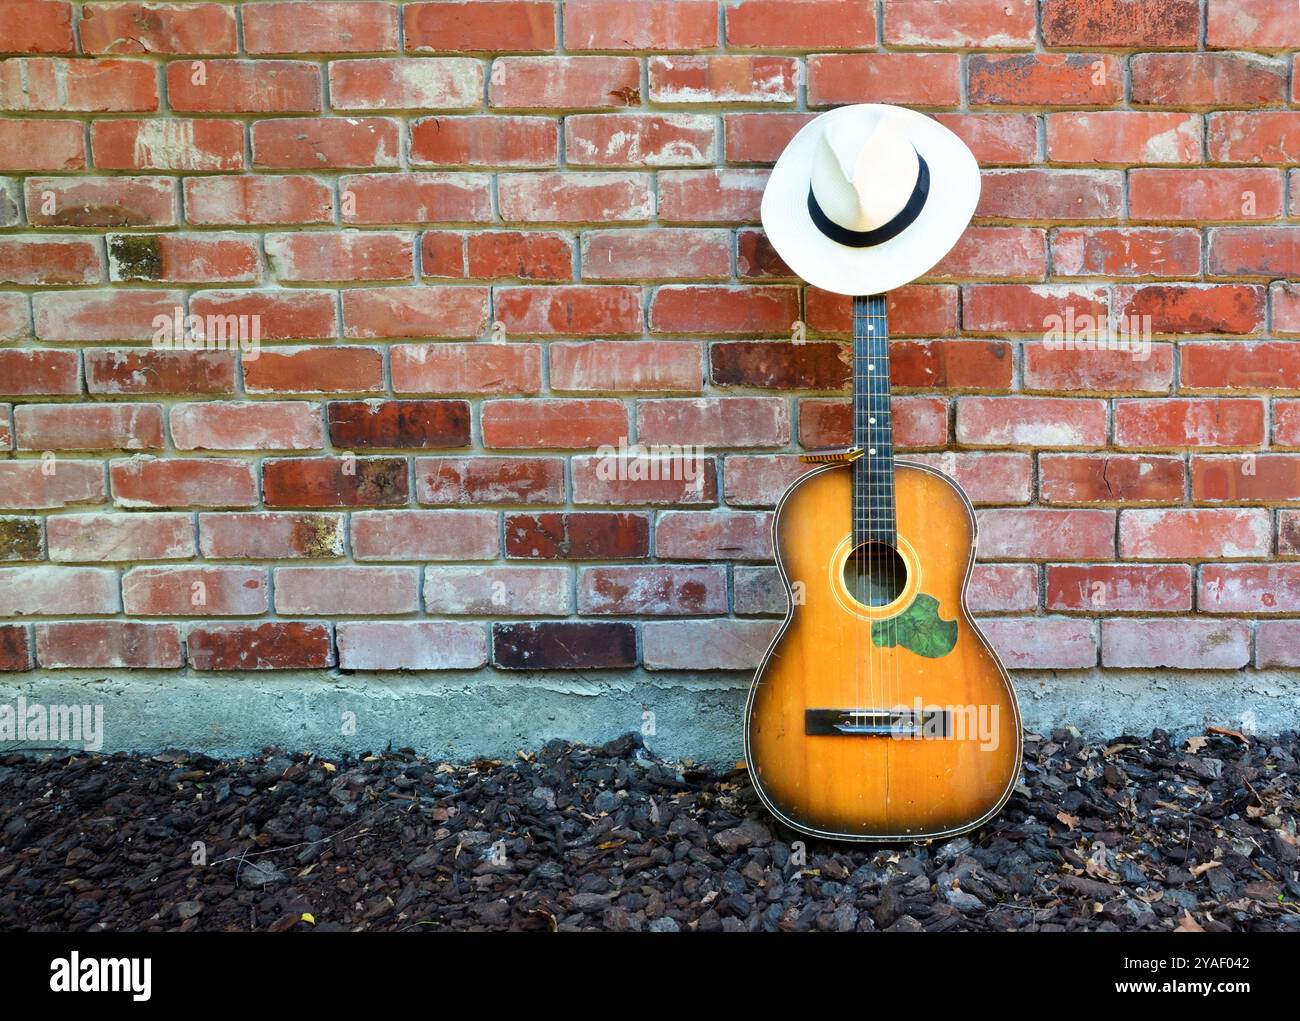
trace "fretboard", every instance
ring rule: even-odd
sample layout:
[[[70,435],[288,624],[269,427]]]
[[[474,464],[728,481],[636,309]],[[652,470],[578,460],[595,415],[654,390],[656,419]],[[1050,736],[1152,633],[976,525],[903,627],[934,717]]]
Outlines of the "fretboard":
[[[853,462],[853,528],[855,545],[873,540],[894,545],[896,529],[887,315],[885,295],[853,297],[853,326],[854,404],[853,413],[854,445],[862,449],[863,455]]]

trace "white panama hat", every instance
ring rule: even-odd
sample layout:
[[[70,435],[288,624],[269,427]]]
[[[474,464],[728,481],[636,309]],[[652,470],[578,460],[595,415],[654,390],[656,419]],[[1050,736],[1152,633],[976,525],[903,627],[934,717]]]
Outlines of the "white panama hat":
[[[971,151],[952,131],[922,113],[889,105],[861,104],[837,108],[821,115],[803,127],[782,152],[766,185],[761,206],[761,222],[774,249],[798,276],[821,289],[845,295],[881,294],[925,274],[955,245],[975,211],[980,192],[979,167]]]

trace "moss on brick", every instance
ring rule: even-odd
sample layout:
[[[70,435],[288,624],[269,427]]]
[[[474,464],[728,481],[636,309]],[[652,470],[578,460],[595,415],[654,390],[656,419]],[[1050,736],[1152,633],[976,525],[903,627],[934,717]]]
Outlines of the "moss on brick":
[[[2,517],[0,521],[0,561],[28,561],[41,560],[43,553],[42,532],[40,519],[35,517]]]
[[[305,515],[294,521],[294,544],[304,557],[315,558],[327,558],[341,556],[343,551],[341,524],[339,519],[325,515]]]
[[[109,238],[108,243],[109,252],[117,277],[122,280],[157,280],[162,278],[162,235],[149,235],[116,235]]]

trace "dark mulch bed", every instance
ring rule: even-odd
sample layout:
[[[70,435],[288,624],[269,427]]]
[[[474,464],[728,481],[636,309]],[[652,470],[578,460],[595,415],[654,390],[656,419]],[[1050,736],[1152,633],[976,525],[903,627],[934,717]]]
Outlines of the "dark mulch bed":
[[[403,751],[338,762],[271,752],[259,758],[221,762],[201,755],[9,757],[0,760],[0,928],[69,930],[611,929],[1032,930],[1117,929],[1300,930],[1296,821],[1300,790],[1300,741],[1293,732],[1267,740],[1222,734],[1175,744],[1164,732],[1093,747],[1062,731],[1027,742],[1024,781],[999,818],[973,835],[926,846],[839,846],[808,840],[804,864],[791,849],[797,837],[764,814],[742,772],[722,776],[650,759],[633,735],[595,750],[554,742],[537,755],[451,767]],[[196,841],[206,845],[206,865],[194,864]]]

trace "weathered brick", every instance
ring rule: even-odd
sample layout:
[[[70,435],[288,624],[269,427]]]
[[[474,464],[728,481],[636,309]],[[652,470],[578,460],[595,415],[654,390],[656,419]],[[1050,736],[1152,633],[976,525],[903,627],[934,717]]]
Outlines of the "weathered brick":
[[[105,503],[107,496],[104,465],[97,461],[79,461],[60,458],[44,459],[38,460],[0,460],[0,490],[4,495],[3,501],[6,509],[17,510],[56,509],[72,505]]]
[[[573,244],[567,235],[550,231],[492,231],[470,233],[465,238],[465,264],[468,275],[477,278],[515,278],[528,280],[565,281],[573,278]],[[429,242],[431,234],[425,234],[424,273],[429,276],[430,255]]]
[[[1261,620],[1256,624],[1255,643],[1255,666],[1260,668],[1300,666],[1300,621],[1290,620]]]
[[[754,56],[743,54],[701,55],[654,56],[648,60],[649,97],[652,102],[674,104],[750,103],[783,104],[797,101],[801,76],[799,62],[790,56]]]
[[[1060,53],[1037,53],[1028,55],[972,54],[967,65],[969,101],[973,105],[1000,105],[1057,107],[1072,106],[1107,106],[1122,102],[1124,91],[1124,74],[1119,59],[1112,54]]]
[[[42,517],[33,516],[6,516],[0,516],[0,561],[9,561],[16,562],[45,560],[46,552]]]
[[[959,443],[968,445],[1054,447],[1103,447],[1107,439],[1107,410],[1105,401],[1080,398],[1019,397],[990,397],[972,396],[959,398],[956,403],[956,436]]]
[[[483,566],[465,567],[428,567],[425,572],[424,597],[426,611],[431,614],[486,616],[567,616],[574,611],[570,569],[563,566],[524,567],[516,566]]]
[[[505,457],[469,456],[465,457],[422,457],[415,460],[416,493],[417,503],[433,505],[487,504],[532,505],[563,504],[566,500],[564,460],[557,458]]]
[[[259,120],[253,123],[250,130],[253,167],[270,169],[352,169],[365,168],[383,169],[399,167],[402,146],[399,122],[390,118],[372,117],[359,118],[322,117]]]
[[[1219,284],[1153,284],[1120,286],[1113,289],[1112,300],[1116,313],[1133,321],[1149,315],[1151,332],[1162,334],[1204,333],[1218,332],[1239,334],[1255,332],[1263,326],[1267,293],[1265,287],[1242,284]]]
[[[1207,447],[1262,446],[1267,439],[1266,408],[1262,400],[1243,398],[1223,400],[1211,398],[1164,399],[1158,400],[1119,400],[1114,405],[1114,443],[1119,448]]]
[[[1081,112],[1049,113],[1045,116],[1048,158],[1056,162],[1083,164],[1186,164],[1201,160],[1202,126],[1200,117],[1177,112],[1089,111]]]
[[[487,636],[483,625],[465,623],[414,621],[348,621],[339,623],[336,628],[340,669],[348,670],[426,670],[475,669],[487,663]]]
[[[573,50],[688,50],[713,48],[718,42],[718,8],[711,0],[676,0],[671,8],[653,0],[569,0],[562,5],[563,27],[566,48]]]
[[[499,554],[498,519],[496,512],[483,510],[394,510],[356,512],[351,517],[351,533],[353,553],[358,560],[492,560]]]
[[[834,53],[813,55],[807,58],[807,90],[809,106],[818,107],[871,101],[925,107],[949,107],[959,105],[961,100],[961,63],[959,55],[940,53]]]
[[[172,226],[177,223],[176,183],[166,178],[131,176],[99,177],[28,177],[25,182],[25,200],[28,222],[33,226],[57,228],[102,228]]]
[[[577,592],[579,613],[594,615],[655,615],[688,616],[727,614],[727,589],[725,568],[721,566],[638,565],[634,566],[600,566],[579,569]]]
[[[1239,613],[1262,614],[1294,613],[1300,610],[1300,564],[1279,563],[1275,564],[1208,564],[1200,566],[1197,591],[1198,606],[1207,613]]]
[[[1191,460],[1191,492],[1193,500],[1205,502],[1262,503],[1282,502],[1300,499],[1300,454],[1288,453],[1257,454],[1245,454],[1211,456],[1194,455]]]
[[[1249,107],[1281,103],[1285,95],[1286,69],[1284,62],[1249,53],[1146,53],[1134,55],[1129,62],[1133,104],[1161,106]]]
[[[240,122],[232,120],[171,118],[146,120],[125,119],[95,121],[90,127],[90,142],[95,166],[101,170],[148,170],[192,173],[242,170],[244,166],[244,129]],[[75,169],[70,167],[48,169]]]
[[[235,11],[233,7],[218,3],[88,3],[82,6],[79,28],[83,52],[94,54],[132,54],[209,55],[235,53],[238,47]]]
[[[76,351],[27,349],[0,349],[0,391],[9,396],[66,396],[79,394],[81,390],[81,374],[79,356]]]
[[[403,7],[406,46],[410,51],[465,52],[543,52],[552,50],[556,44],[556,14],[554,4],[545,0],[458,0],[451,2],[406,3]]]
[[[82,621],[74,622],[39,623],[35,628],[37,658],[43,668],[154,669],[176,669],[183,665],[184,658],[181,646],[179,626],[172,624],[125,621]]]
[[[725,279],[730,272],[729,233],[718,229],[671,228],[650,230],[639,229],[591,230],[583,232],[581,249],[583,278],[604,281],[632,281],[686,279]]]
[[[342,514],[278,512],[249,512],[245,513],[203,513],[198,515],[201,556],[210,559],[264,559],[335,558],[343,556],[345,523]]]
[[[261,352],[257,360],[244,363],[244,382],[249,393],[362,393],[383,391],[383,357],[379,348],[359,347],[336,348],[324,347],[289,347]]]
[[[335,0],[327,6],[305,0],[288,0],[284,2],[261,3],[242,9],[245,46],[248,52],[255,54],[365,52],[389,52],[398,50],[398,9],[396,4],[374,0]]]
[[[266,570],[259,567],[205,565],[201,566],[173,566],[137,567],[127,571],[122,578],[122,599],[125,613],[136,616],[252,616],[266,613],[270,609]]]
[[[28,627],[24,625],[5,624],[0,626],[0,672],[18,672],[30,670],[35,665]]]
[[[105,59],[90,61],[55,58],[17,58],[0,62],[0,110],[31,113],[48,112],[150,112],[158,110],[158,90],[155,71],[152,65],[141,61]]]
[[[408,464],[405,458],[385,457],[349,457],[269,459],[262,462],[262,479],[265,506],[270,507],[337,507],[403,505],[409,500]]]
[[[1102,621],[1102,666],[1118,668],[1237,669],[1246,665],[1250,658],[1250,626],[1244,621],[1189,618],[1176,620],[1164,619],[1138,620],[1114,619]]]
[[[47,537],[49,560],[64,562],[133,561],[189,559],[195,555],[194,529],[191,515],[186,513],[128,514],[88,514],[57,514],[48,518]]]
[[[482,394],[526,394],[539,392],[542,387],[540,345],[523,343],[498,344],[478,342],[407,345],[394,345],[390,350],[393,389],[395,393]]]
[[[956,480],[973,504],[1027,504],[1032,497],[1032,458],[1027,454],[1007,452],[948,451],[940,453],[912,453],[907,459],[936,469]]]
[[[643,626],[643,656],[646,670],[695,670],[704,669],[753,671],[759,664],[763,654],[775,636],[778,626],[775,621],[712,620],[708,621],[651,622]]]
[[[1230,111],[1207,114],[1206,119],[1207,151],[1210,159],[1217,162],[1263,164],[1294,164],[1300,156],[1300,111]]]
[[[1186,465],[1181,455],[1052,454],[1044,452],[1039,458],[1039,495],[1042,502],[1048,504],[1173,504],[1183,501],[1186,483]]]
[[[114,502],[120,507],[246,507],[257,503],[257,485],[252,465],[239,459],[206,458],[163,459],[140,455],[132,458],[111,461],[109,471]]]
[[[701,445],[714,448],[784,446],[790,440],[790,411],[786,400],[775,397],[707,397],[694,399],[655,399],[639,401],[637,407],[637,435],[639,442],[683,445]]]
[[[648,175],[639,173],[575,172],[562,173],[519,173],[500,177],[498,184],[498,196],[502,219],[509,223],[530,223],[633,222],[649,220],[654,214],[655,202]]]
[[[1097,665],[1098,647],[1095,625],[1093,621],[1054,617],[1032,617],[1034,618],[980,619],[979,626],[1007,668],[1031,670],[1086,669]]]
[[[193,669],[205,671],[230,671],[292,669],[321,669],[334,665],[333,642],[328,625],[318,623],[273,621],[260,624],[209,624],[192,626],[187,633],[187,648]]]
[[[274,570],[276,612],[311,616],[404,614],[419,610],[419,569],[411,567],[379,566],[280,567]]]
[[[333,218],[333,200],[329,186],[323,181],[304,175],[242,175],[233,177],[213,177],[187,178],[184,182],[186,219],[189,224],[208,226],[245,226],[304,225],[330,223]]]
[[[446,110],[473,109],[480,106],[484,82],[483,66],[478,61],[461,57],[423,58],[340,59],[329,64],[330,103],[335,110]]]
[[[358,225],[446,222],[482,222],[492,219],[490,178],[483,174],[429,172],[425,173],[345,176],[339,180],[343,222]]]
[[[1119,522],[1119,550],[1122,558],[1145,560],[1203,560],[1267,556],[1271,544],[1272,530],[1269,512],[1264,509],[1167,508],[1122,510]]]
[[[326,339],[338,336],[339,331],[334,294],[328,291],[302,290],[209,290],[194,292],[190,299],[190,314],[209,320],[213,317],[221,317],[229,323],[230,318],[257,317],[261,341]],[[244,360],[245,369],[252,364],[252,360]]]
[[[619,669],[634,667],[637,662],[636,632],[632,624],[616,622],[587,623],[577,622],[544,622],[540,623],[497,623],[492,626],[493,663],[502,669],[538,670]]]
[[[158,281],[187,284],[208,283],[256,283],[261,279],[260,260],[256,239],[250,235],[210,233],[198,234],[107,234],[109,280],[113,282]]]
[[[894,443],[897,448],[914,448],[944,446],[948,437],[948,404],[942,397],[893,397],[891,408],[894,420]],[[808,449],[821,449],[852,444],[852,409],[850,401],[810,398],[799,401],[799,444]]]
[[[703,383],[702,346],[694,341],[590,341],[586,342],[555,342],[548,345],[551,387],[554,391],[583,392],[700,393]]]
[[[1024,564],[977,564],[972,569],[967,594],[968,607],[975,613],[1007,612],[1033,612],[1038,607],[1038,569],[1036,565]]]
[[[1117,220],[1122,212],[1124,177],[1121,171],[1042,168],[983,170],[981,194],[976,216],[1013,220],[1059,220],[1069,222]]]
[[[63,0],[12,0],[7,6],[6,38],[3,45],[5,52],[26,53],[73,53],[76,49],[73,5]]]
[[[1208,0],[1206,19],[1206,43],[1209,48],[1277,50],[1300,48],[1300,30],[1295,23],[1295,12],[1286,0]]]
[[[1107,393],[1169,393],[1173,382],[1174,362],[1172,345],[1157,343],[1142,347],[1135,337],[1130,346],[1096,347],[1069,347],[1054,343],[1027,342],[1023,347],[1023,390],[1028,391],[1083,391]]]
[[[486,287],[417,286],[413,287],[358,287],[345,289],[341,294],[344,334],[349,339],[384,339],[418,337],[473,337],[482,333],[488,322],[488,292]]]
[[[1087,565],[1049,564],[1046,569],[1045,606],[1050,611],[1085,611],[1100,615],[1121,612],[1155,612],[1190,613],[1193,607],[1193,571],[1188,564]]]
[[[1103,277],[1163,277],[1182,278],[1199,274],[1201,259],[1201,234],[1193,228],[1169,229],[1158,228],[1076,229],[1064,228],[1055,232],[1052,242],[1052,261],[1054,274],[1058,276]]]
[[[83,169],[86,165],[86,149],[83,126],[80,122],[68,120],[55,121],[46,119],[34,120],[0,119],[0,172],[66,171]]]
[[[506,286],[497,288],[494,295],[496,319],[510,336],[599,336],[639,334],[643,329],[641,289],[637,286],[608,284],[604,285],[575,285],[548,287]]]
[[[566,163],[572,167],[675,167],[712,165],[717,158],[716,119],[711,115],[688,113],[632,113],[617,115],[607,114],[573,114],[565,119]]]
[[[1015,560],[1107,560],[1115,557],[1115,511],[1095,509],[1068,510],[1067,509],[1026,508],[985,509],[978,512],[978,557],[982,560],[998,561]]]
[[[653,448],[635,446],[625,451],[614,451],[592,455],[576,455],[570,460],[573,483],[573,503],[607,505],[654,505],[677,506],[717,503],[717,474],[715,461],[691,450],[658,452]]]
[[[498,109],[548,110],[555,109],[609,109],[635,105],[639,102],[640,64],[637,58],[606,56],[507,56],[494,59],[488,81],[488,100],[491,107]]]
[[[1096,46],[1131,48],[1195,49],[1199,43],[1200,13],[1198,0],[1097,0],[1085,5],[1069,0],[1043,0],[1041,7],[1042,33],[1045,44],[1054,47]]]
[[[86,615],[119,613],[122,608],[117,571],[109,568],[52,566],[12,567],[0,569],[0,617],[13,617],[49,615]]]
[[[658,175],[658,217],[661,223],[759,223],[761,199],[768,175],[767,170],[739,168],[721,168],[712,170],[687,169],[661,171]]]
[[[771,533],[772,515],[768,512],[748,511],[668,511],[660,514],[656,528],[655,545],[656,556],[667,559],[707,560],[768,561],[772,556]]]
[[[251,113],[319,113],[322,108],[321,72],[318,66],[307,61],[275,60],[211,60],[200,62],[172,62],[165,71],[169,104],[172,110],[179,112],[240,114]]]
[[[169,410],[169,423],[173,442],[177,450],[317,450],[324,446],[324,431],[321,419],[321,408],[318,403],[290,401],[266,401],[262,402],[203,402],[175,404]]]
[[[529,168],[555,166],[558,161],[559,144],[558,123],[555,119],[541,116],[495,116],[442,116],[413,121],[410,128],[410,160],[413,166],[455,166]],[[508,178],[501,183],[511,184]]]
[[[629,436],[628,408],[619,400],[533,399],[529,400],[494,400],[485,402],[481,409],[481,425],[484,446],[498,449],[587,448],[617,444]]]
[[[598,560],[642,558],[649,554],[649,518],[643,514],[593,511],[568,513],[508,514],[505,520],[506,556],[519,559]]]
[[[884,39],[887,45],[917,48],[994,48],[1027,49],[1033,47],[1036,33],[1037,10],[1035,0],[1009,0],[991,4],[984,0],[948,0],[941,7],[928,0],[886,0],[883,6],[884,22]]]
[[[724,7],[726,44],[735,48],[807,50],[875,48],[877,36],[876,5],[870,0],[739,0],[735,4]]]
[[[758,342],[742,341],[717,343],[709,346],[710,374],[714,385],[779,389],[846,390],[850,386],[852,353],[845,344],[812,342],[792,346],[788,341]]]

